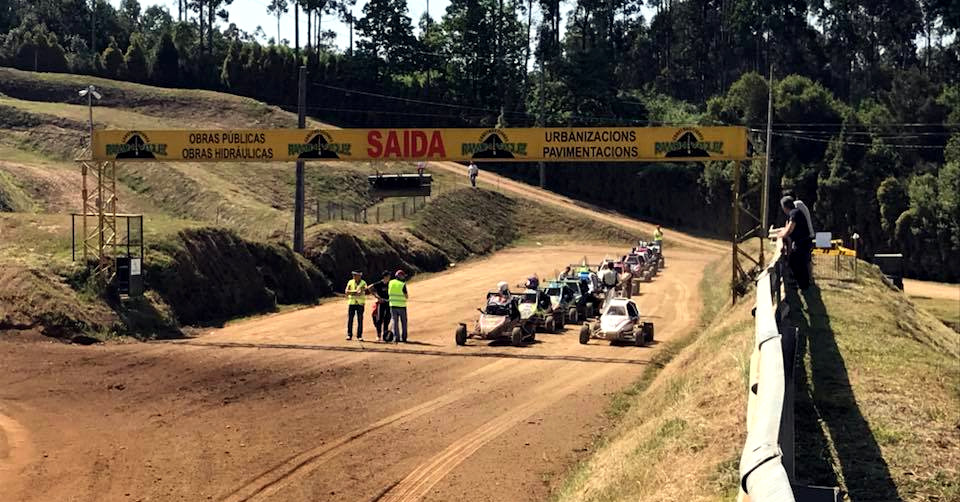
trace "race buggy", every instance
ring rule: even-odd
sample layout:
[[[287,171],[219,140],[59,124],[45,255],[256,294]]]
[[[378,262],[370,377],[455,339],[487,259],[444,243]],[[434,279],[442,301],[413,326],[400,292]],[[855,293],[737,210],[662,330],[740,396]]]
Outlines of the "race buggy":
[[[568,322],[575,322],[579,320],[585,320],[594,316],[601,303],[591,294],[584,290],[584,283],[578,279],[572,277],[562,280],[563,284],[570,288],[573,292],[573,303],[576,309],[577,315],[576,320],[568,320]]]
[[[663,256],[662,249],[662,245],[655,242],[647,245],[652,254],[655,258],[659,268],[665,268],[665,260]]]
[[[490,299],[499,295],[499,291],[490,291],[486,297],[486,304],[483,309],[479,309],[480,315],[472,331],[468,331],[466,323],[460,323],[455,334],[456,345],[465,345],[467,338],[476,338],[486,340],[509,340],[514,346],[522,346],[526,341],[535,341],[535,321],[522,318],[518,306],[519,297],[511,294],[511,300],[506,306]]]
[[[544,331],[547,333],[555,333],[563,327],[564,323],[564,312],[553,307],[550,297],[539,290],[528,289],[520,296],[519,301],[518,308],[521,318],[530,320],[534,325],[534,329]]]
[[[624,298],[616,298],[608,302],[599,320],[584,324],[581,328],[579,335],[579,342],[586,345],[591,338],[607,340],[613,342],[629,342],[639,346],[643,346],[653,341],[654,337],[654,324],[649,322],[641,322],[638,308],[632,300]]]
[[[574,324],[578,322],[579,318],[575,292],[570,286],[563,281],[550,281],[541,289],[541,293],[549,298],[552,307],[554,311],[558,311],[563,314],[560,328],[567,324]]]

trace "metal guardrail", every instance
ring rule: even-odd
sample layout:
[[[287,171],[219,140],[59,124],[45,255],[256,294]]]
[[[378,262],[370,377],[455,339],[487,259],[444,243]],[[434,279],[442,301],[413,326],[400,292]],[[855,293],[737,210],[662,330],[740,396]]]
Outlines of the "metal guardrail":
[[[739,501],[751,500],[765,502],[796,502],[783,458],[781,427],[787,393],[783,337],[779,329],[778,316],[782,299],[782,280],[783,260],[781,256],[782,241],[778,240],[775,255],[776,259],[762,272],[757,280],[757,290],[755,310],[755,342],[750,364],[750,387],[747,412],[747,436],[740,462],[741,493],[738,497]],[[792,425],[792,410],[788,421]],[[793,357],[789,361],[792,370]]]
[[[794,372],[797,354],[797,330],[785,323],[787,309],[783,301],[783,279],[787,264],[782,241],[777,238],[774,254],[775,258],[758,277],[755,311],[755,334],[754,349],[751,355],[747,415],[747,436],[741,456],[739,470],[741,483],[738,501],[769,502],[801,502],[838,501],[840,497],[839,489],[795,484],[794,459]]]

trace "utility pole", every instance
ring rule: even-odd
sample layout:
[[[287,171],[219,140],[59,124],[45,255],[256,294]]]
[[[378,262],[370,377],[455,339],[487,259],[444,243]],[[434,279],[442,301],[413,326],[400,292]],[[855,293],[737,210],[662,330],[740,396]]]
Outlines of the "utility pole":
[[[773,96],[773,65],[771,62],[770,66],[768,84],[768,121],[766,134],[765,155],[765,164],[763,180],[761,207],[761,230],[764,234],[761,235],[761,239],[765,241],[768,237],[765,234],[769,232],[769,208],[770,188],[772,145]],[[760,264],[765,266],[764,253],[765,243],[760,246]]]
[[[349,47],[348,52],[351,57],[353,54],[353,15],[351,11],[348,18],[349,22]]]
[[[298,160],[296,163],[296,175],[294,229],[294,251],[301,254],[304,252],[304,161]],[[306,67],[301,65],[299,68],[298,89],[298,128],[305,129],[306,71]]]
[[[545,127],[545,68],[544,63],[542,60],[542,55],[541,53],[540,70],[539,109],[539,118],[538,116],[539,127]],[[544,163],[541,159],[538,164],[539,168],[539,184],[540,188],[546,188],[546,172]]]
[[[94,128],[93,117],[93,99],[100,100],[102,96],[93,85],[88,85],[86,88],[79,90],[78,94],[82,97],[86,96],[88,99],[88,108],[89,118],[88,122],[89,144],[91,155],[93,155],[93,132]]]
[[[298,0],[294,0],[293,3],[294,7],[295,29],[295,55],[298,60],[298,66],[299,64],[299,54],[300,56],[299,47],[299,5]]]
[[[95,38],[96,26],[95,22],[96,16],[96,0],[91,0],[91,41],[90,48],[92,56],[92,68],[95,72],[96,68],[97,56],[97,52],[95,46]]]

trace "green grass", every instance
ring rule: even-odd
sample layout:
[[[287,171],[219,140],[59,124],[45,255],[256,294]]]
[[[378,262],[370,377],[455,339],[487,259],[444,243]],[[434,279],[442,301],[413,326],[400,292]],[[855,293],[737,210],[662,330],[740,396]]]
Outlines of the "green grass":
[[[800,483],[840,486],[855,500],[960,500],[960,438],[956,433],[956,410],[960,408],[960,335],[946,328],[902,294],[883,285],[875,268],[867,266],[859,282],[819,280],[819,288],[800,298],[791,296],[793,319],[802,329],[796,408],[796,464]],[[650,368],[639,382],[614,397],[607,415],[620,423],[613,434],[599,441],[591,458],[580,464],[553,497],[559,501],[667,500],[733,500],[739,488],[738,462],[745,435],[745,398],[753,340],[752,300],[748,297],[734,309],[725,308],[725,273],[714,272],[701,285],[714,292],[704,294],[704,315],[715,321],[661,369]],[[685,465],[682,479],[675,476],[677,465]]]
[[[911,299],[916,305],[930,313],[946,325],[956,331],[960,331],[960,299],[956,300],[931,298],[916,296],[910,296]]]
[[[36,208],[34,202],[15,179],[7,172],[0,170],[0,211],[34,212]]]

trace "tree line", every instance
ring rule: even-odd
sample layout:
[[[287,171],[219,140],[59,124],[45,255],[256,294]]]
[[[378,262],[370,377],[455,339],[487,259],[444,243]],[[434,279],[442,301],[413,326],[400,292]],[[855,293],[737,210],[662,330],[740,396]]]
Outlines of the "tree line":
[[[82,73],[167,86],[222,90],[293,108],[298,66],[308,68],[308,112],[326,120],[352,126],[465,126],[739,124],[762,130],[766,122],[769,67],[774,67],[774,196],[789,191],[813,207],[817,226],[843,236],[859,232],[865,252],[902,251],[909,255],[908,268],[914,276],[960,280],[958,205],[960,158],[960,1],[939,0],[452,0],[440,20],[423,15],[415,23],[405,0],[370,0],[354,20],[351,0],[270,0],[254,5],[279,24],[248,33],[230,23],[226,7],[235,0],[180,0],[174,13],[155,5],[143,9],[137,0],[123,0],[116,10],[106,0],[13,0],[0,7],[0,64],[31,70]],[[668,223],[723,233],[728,226],[730,165],[714,163],[702,165],[550,167],[549,188]],[[353,35],[343,51],[332,46],[333,33],[321,27],[333,17],[349,23]],[[299,25],[281,28],[282,14],[291,11],[307,19],[307,33],[299,33]],[[533,167],[511,165],[498,168],[517,177],[535,177]],[[752,143],[761,152],[764,138],[760,132]],[[294,47],[280,35],[293,32]]]

